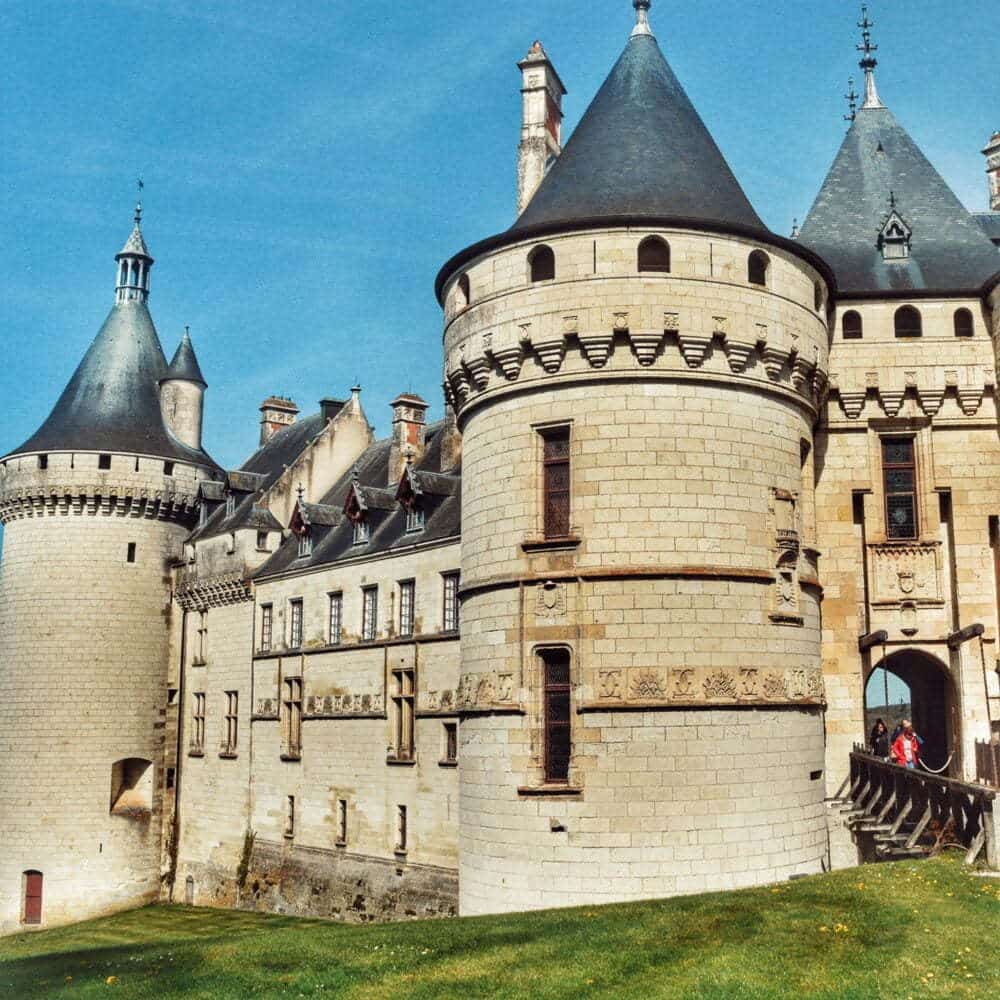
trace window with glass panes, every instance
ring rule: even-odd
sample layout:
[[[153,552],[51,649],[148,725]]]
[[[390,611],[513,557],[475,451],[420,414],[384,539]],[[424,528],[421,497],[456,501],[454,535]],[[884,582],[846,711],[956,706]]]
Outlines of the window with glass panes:
[[[544,690],[544,753],[545,781],[551,783],[564,783],[568,781],[571,751],[570,682],[570,656],[567,650],[545,650],[542,655]]]
[[[415,686],[415,671],[411,669],[401,669],[392,671],[393,683],[392,705],[393,709],[393,756],[399,760],[412,760],[414,749]]]
[[[414,630],[415,583],[412,579],[399,582],[399,636],[404,637],[412,637]]]
[[[190,744],[191,752],[200,753],[204,750],[206,696],[204,692],[193,693],[192,730]]]
[[[569,456],[570,434],[568,426],[543,432],[543,528],[545,538],[562,538],[568,536],[570,531],[570,460]]]
[[[286,678],[283,683],[282,718],[282,730],[283,756],[297,759],[301,752],[302,689],[302,679],[297,678]]]
[[[232,754],[236,752],[238,740],[238,691],[227,691],[225,697],[224,736],[222,749],[224,753]]]
[[[289,647],[293,649],[301,648],[303,635],[303,601],[300,599],[290,601],[289,610]]]
[[[265,652],[270,651],[272,647],[273,627],[273,605],[263,605],[261,608],[261,622],[260,651]]]
[[[341,593],[329,594],[329,621],[328,640],[330,645],[339,645],[342,640],[343,618],[343,597]]]
[[[458,724],[454,722],[447,722],[443,724],[444,730],[444,752],[443,763],[456,763],[458,754]]]
[[[915,443],[913,438],[884,438],[882,442],[882,452],[887,538],[904,540],[918,538],[918,526],[917,480],[915,458]]]
[[[377,601],[378,594],[377,587],[364,587],[362,593],[363,598],[362,613],[362,641],[374,641],[377,633]]]
[[[447,632],[457,631],[459,627],[459,600],[458,596],[460,577],[458,573],[443,574],[443,630]]]

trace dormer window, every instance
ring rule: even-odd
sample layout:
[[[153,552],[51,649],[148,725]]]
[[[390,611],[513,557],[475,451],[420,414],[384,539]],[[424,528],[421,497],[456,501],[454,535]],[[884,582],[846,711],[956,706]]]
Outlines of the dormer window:
[[[306,532],[299,536],[298,543],[298,557],[303,558],[311,555],[313,550],[313,545],[311,533]]]
[[[203,527],[207,524],[209,517],[209,509],[206,503],[203,502],[200,507],[199,512],[199,524]]]
[[[236,504],[236,499],[234,494],[230,493],[226,497],[226,517],[229,518],[235,514]]]
[[[353,545],[359,545],[367,543],[370,539],[370,527],[367,521],[362,518],[354,522],[353,541]]]
[[[878,239],[878,247],[885,261],[890,262],[908,260],[912,234],[912,230],[897,210],[894,196],[890,197],[890,212],[884,221]]]
[[[425,513],[421,506],[413,505],[406,509],[406,533],[412,533],[422,531],[425,525]]]

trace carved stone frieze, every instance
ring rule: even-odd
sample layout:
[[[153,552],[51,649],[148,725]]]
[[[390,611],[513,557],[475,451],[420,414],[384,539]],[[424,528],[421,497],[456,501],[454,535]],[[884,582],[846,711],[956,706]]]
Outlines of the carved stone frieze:
[[[306,718],[341,718],[359,716],[380,716],[384,714],[384,697],[382,693],[372,693],[368,694],[342,694],[309,696],[306,700],[305,713]]]
[[[468,673],[463,675],[456,691],[442,691],[437,701],[437,708],[432,707],[429,696],[427,703],[430,710],[444,712],[450,710],[466,711],[485,710],[499,706],[513,706],[515,693],[514,674],[507,672],[492,671],[481,673]]]
[[[940,546],[936,543],[897,543],[889,542],[869,545],[872,566],[873,594],[873,604],[888,605],[898,604],[903,601],[912,601],[918,604],[940,604],[942,600],[940,573]]]

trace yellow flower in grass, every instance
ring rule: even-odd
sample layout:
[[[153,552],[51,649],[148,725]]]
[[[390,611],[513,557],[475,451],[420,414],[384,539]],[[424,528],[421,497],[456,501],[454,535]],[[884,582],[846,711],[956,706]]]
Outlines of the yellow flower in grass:
[[[112,986],[117,984],[119,980],[117,976],[112,975],[112,976],[107,977],[106,981],[106,985]]]

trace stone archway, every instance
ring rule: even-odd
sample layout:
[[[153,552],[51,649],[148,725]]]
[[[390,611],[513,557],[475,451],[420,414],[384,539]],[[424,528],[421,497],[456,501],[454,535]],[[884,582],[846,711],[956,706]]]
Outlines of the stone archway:
[[[871,685],[875,674],[884,670],[891,676],[899,679],[909,692],[909,715],[915,730],[924,740],[922,755],[927,767],[940,770],[951,759],[950,765],[945,773],[951,776],[962,775],[961,746],[961,725],[955,683],[946,666],[934,656],[918,650],[909,649],[892,653],[874,665],[866,678],[865,697],[866,715],[876,710],[869,708]],[[900,719],[886,718],[890,734]]]

